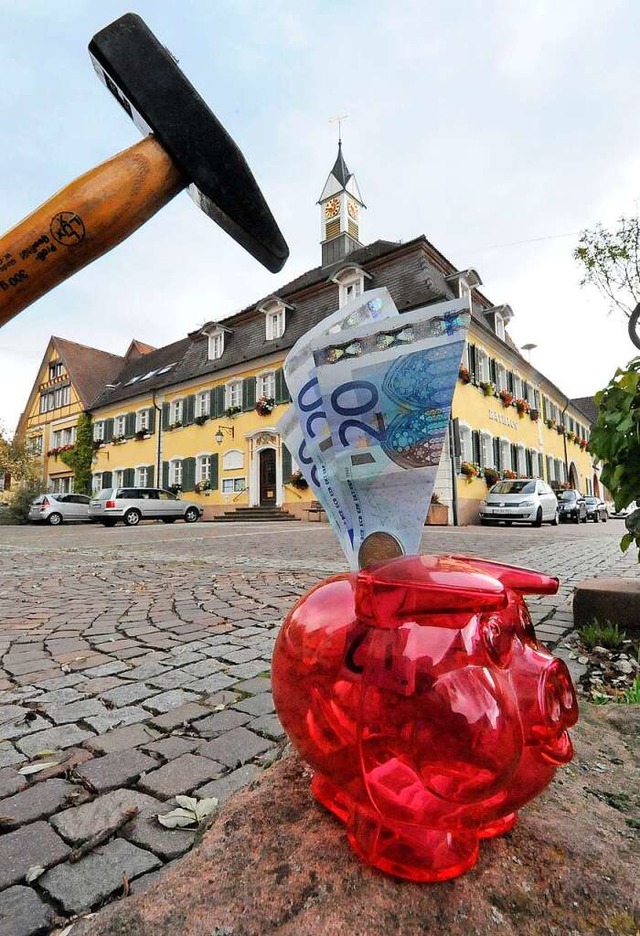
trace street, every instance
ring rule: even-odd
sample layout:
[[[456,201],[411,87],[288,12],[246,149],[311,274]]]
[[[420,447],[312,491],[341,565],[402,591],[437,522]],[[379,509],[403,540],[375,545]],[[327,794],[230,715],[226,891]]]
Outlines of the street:
[[[283,733],[273,709],[269,677],[271,655],[279,624],[296,599],[319,580],[346,568],[329,525],[317,523],[174,524],[144,523],[135,528],[93,526],[0,527],[0,596],[3,612],[0,634],[0,810],[6,831],[0,838],[0,890],[22,882],[33,865],[47,868],[24,892],[25,914],[35,900],[40,914],[83,912],[121,895],[124,874],[134,894],[195,842],[193,829],[163,829],[154,816],[174,808],[176,794],[223,799],[251,780],[279,754]],[[532,528],[425,527],[422,552],[471,554],[527,566],[560,576],[561,586],[557,596],[533,597],[528,601],[540,639],[552,646],[571,628],[571,596],[574,583],[595,574],[638,576],[636,557],[619,553],[623,521],[611,520],[605,524]],[[69,851],[112,829],[120,830],[104,846],[72,864]],[[24,776],[18,771],[40,759],[53,766]],[[126,823],[126,809],[138,809],[136,818]]]

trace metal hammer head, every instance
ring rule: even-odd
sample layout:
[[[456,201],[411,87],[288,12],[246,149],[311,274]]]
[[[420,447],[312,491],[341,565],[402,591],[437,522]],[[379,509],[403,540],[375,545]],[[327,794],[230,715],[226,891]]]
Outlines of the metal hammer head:
[[[159,42],[140,17],[134,14],[126,14],[94,35],[88,47],[97,75],[117,99],[144,135],[153,135],[184,174],[189,192],[194,201],[232,237],[273,273],[281,270],[289,254],[288,247],[240,150],[179,68],[169,52]]]

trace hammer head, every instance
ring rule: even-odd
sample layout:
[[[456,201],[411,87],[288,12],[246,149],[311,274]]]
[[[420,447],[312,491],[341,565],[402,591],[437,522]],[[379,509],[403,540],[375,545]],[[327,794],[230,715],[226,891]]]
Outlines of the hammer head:
[[[232,237],[273,273],[280,270],[288,257],[288,247],[240,150],[179,68],[169,52],[159,42],[140,17],[134,14],[126,14],[95,35],[89,45],[89,52],[96,72],[144,135],[153,135],[184,174],[189,193],[195,202]]]

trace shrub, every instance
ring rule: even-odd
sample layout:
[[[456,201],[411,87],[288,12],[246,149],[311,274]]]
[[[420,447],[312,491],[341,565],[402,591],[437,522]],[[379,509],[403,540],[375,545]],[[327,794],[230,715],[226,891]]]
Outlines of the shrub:
[[[17,524],[26,524],[28,521],[28,514],[31,503],[43,492],[45,486],[43,481],[40,479],[26,482],[14,493],[10,502],[7,512],[7,518],[10,523]]]

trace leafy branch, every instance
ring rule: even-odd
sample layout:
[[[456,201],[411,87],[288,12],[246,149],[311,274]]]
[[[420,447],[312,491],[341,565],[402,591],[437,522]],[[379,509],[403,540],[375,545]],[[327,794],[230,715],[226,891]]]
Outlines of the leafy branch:
[[[581,233],[578,245],[573,254],[575,260],[582,266],[583,274],[581,285],[592,285],[608,300],[612,309],[617,308],[629,317],[640,300],[640,220],[637,216],[631,217],[622,216],[619,220],[617,228],[610,230],[599,224],[590,230],[585,230]]]

